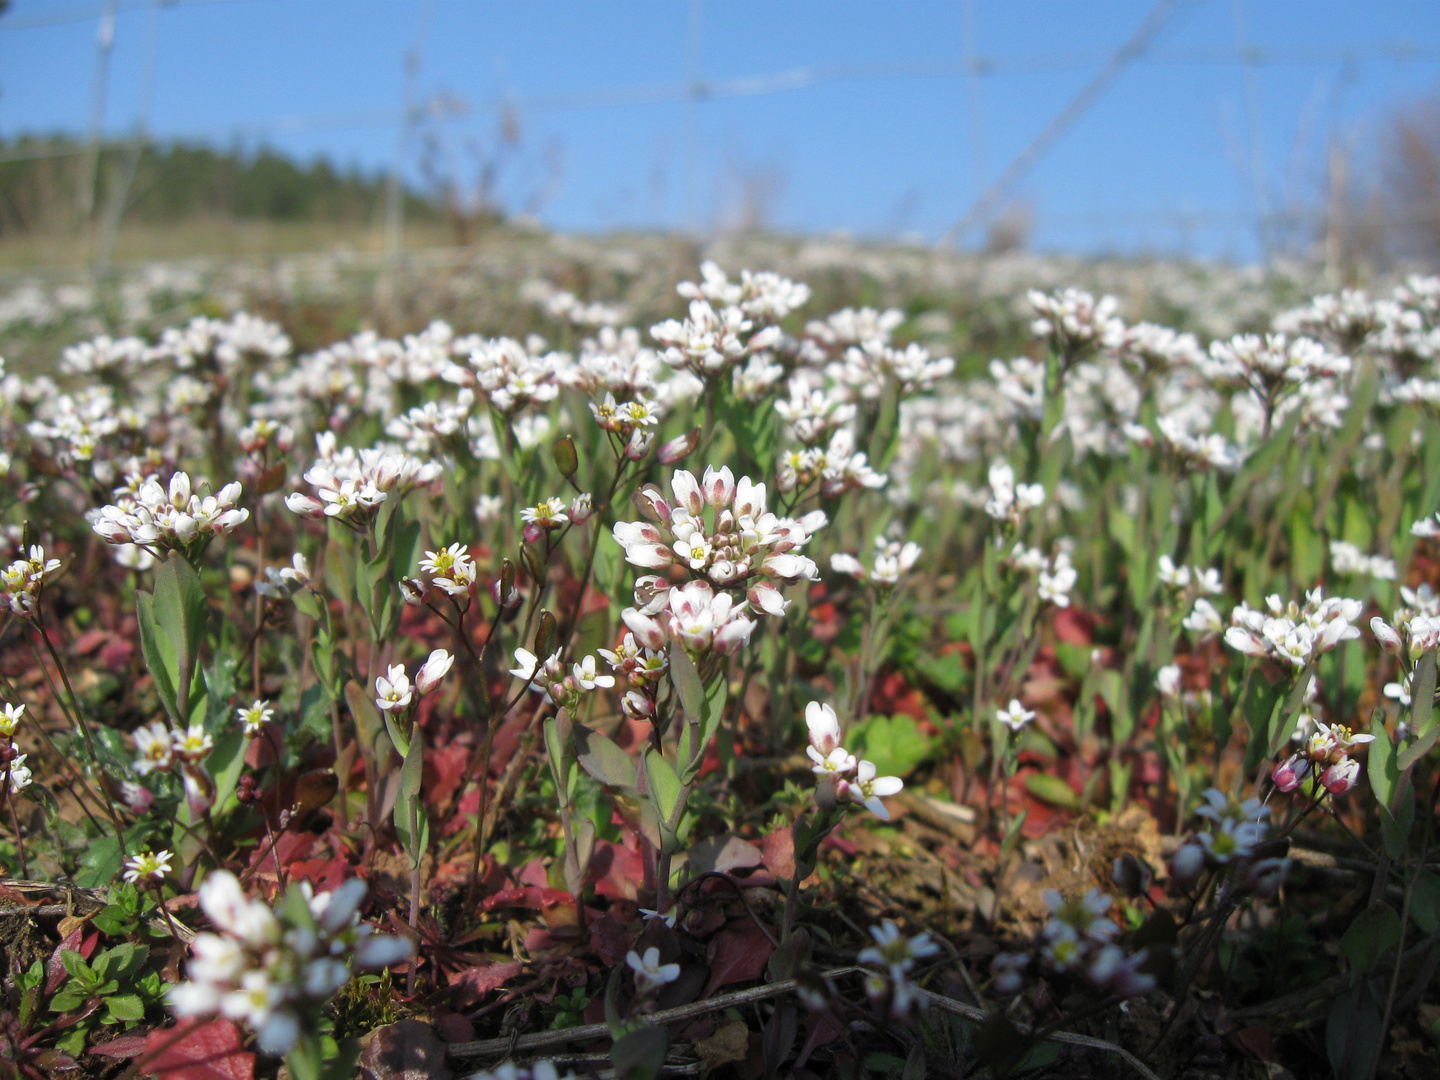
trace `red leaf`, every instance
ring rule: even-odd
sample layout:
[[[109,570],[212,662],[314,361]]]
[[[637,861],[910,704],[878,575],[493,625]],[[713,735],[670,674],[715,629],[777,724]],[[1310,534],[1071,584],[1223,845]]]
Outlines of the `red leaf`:
[[[469,746],[458,743],[450,743],[444,746],[429,750],[424,757],[422,787],[426,804],[437,809],[445,809],[466,777],[471,751]]]
[[[796,874],[793,831],[789,825],[775,830],[763,837],[761,842],[764,864],[768,870],[778,878],[789,880]]]
[[[288,873],[294,881],[310,881],[317,891],[333,891],[355,874],[347,859],[341,856],[336,856],[326,860],[317,858],[300,860],[287,866]]]
[[[120,1059],[129,1059],[145,1053],[147,1045],[147,1037],[140,1035],[126,1035],[114,1039],[108,1042],[89,1047],[87,1053]]]
[[[612,918],[604,917],[591,922],[589,928],[589,946],[598,959],[608,967],[616,967],[624,963],[625,957],[631,948],[635,936],[630,927]]]
[[[519,907],[540,910],[562,904],[574,903],[571,894],[561,889],[532,886],[524,886],[502,890],[487,898],[482,905],[483,910],[489,911],[497,907]]]
[[[82,925],[75,928],[54,950],[47,964],[47,979],[45,989],[47,995],[55,993],[69,976],[62,959],[62,953],[69,951],[77,952],[84,959],[88,960],[93,953],[99,938],[99,933],[92,930],[87,936],[86,926]]]
[[[589,872],[598,894],[611,900],[620,899],[637,900],[644,876],[643,861],[638,851],[628,846],[607,841],[596,841]]]
[[[701,997],[708,997],[718,988],[734,983],[756,979],[763,974],[774,947],[754,919],[746,918],[733,921],[712,938],[707,949],[707,957],[711,970],[710,979]]]
[[[233,1021],[221,1017],[204,1023],[192,1018],[179,1021],[175,1028],[152,1031],[146,1039],[146,1053],[156,1055],[144,1065],[144,1071],[168,1080],[254,1080],[255,1054],[243,1050],[240,1030]]]
[[[512,961],[489,964],[468,969],[452,979],[450,985],[459,989],[458,998],[463,1007],[475,1002],[485,995],[499,989],[520,974],[525,965],[519,961]]]

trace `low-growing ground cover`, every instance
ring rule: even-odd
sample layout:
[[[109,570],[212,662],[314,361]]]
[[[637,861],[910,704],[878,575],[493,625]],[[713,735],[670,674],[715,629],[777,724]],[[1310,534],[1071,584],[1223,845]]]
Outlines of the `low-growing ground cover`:
[[[928,308],[818,307],[811,286],[773,272],[728,274],[710,261],[641,325],[600,289],[582,298],[538,278],[517,289],[514,336],[487,336],[437,321],[395,339],[369,329],[310,351],[293,347],[285,307],[79,341],[4,377],[0,419],[6,519],[0,733],[0,953],[6,962],[0,1060],[17,1075],[146,1073],[318,1076],[488,1070],[488,1075],[993,1076],[1426,1075],[1440,1067],[1434,970],[1440,959],[1440,879],[1432,857],[1440,487],[1440,278],[1278,308],[1258,334],[1208,334],[1125,320],[1115,300],[1074,290],[1019,292],[1026,323],[1017,337],[997,309],[942,327]],[[1011,360],[976,353],[980,341],[1014,342]]]

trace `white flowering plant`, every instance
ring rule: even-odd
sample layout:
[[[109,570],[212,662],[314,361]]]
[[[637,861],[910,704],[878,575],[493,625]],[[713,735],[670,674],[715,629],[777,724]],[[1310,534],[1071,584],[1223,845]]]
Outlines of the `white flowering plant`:
[[[1024,263],[1033,293],[936,255],[926,264],[807,251],[814,287],[779,272],[728,272],[714,261],[674,289],[656,272],[595,275],[593,297],[529,278],[487,278],[468,323],[362,330],[305,352],[282,326],[247,315],[128,327],[0,375],[4,631],[0,638],[0,858],[9,874],[131,890],[133,912],[97,916],[82,1002],[115,996],[93,956],[190,933],[196,889],[208,923],[171,1001],[189,1017],[220,1017],[303,1076],[364,1026],[425,1009],[451,1041],[521,1051],[537,988],[565,985],[565,1021],[615,1040],[614,1064],[658,1069],[679,1029],[673,1012],[769,976],[777,1000],[758,1032],[769,1072],[841,1070],[844,1045],[955,1073],[973,1071],[972,1044],[936,1038],[935,1015],[973,998],[1026,1054],[1134,998],[1160,1003],[1168,1030],[1198,1031],[1197,994],[1256,1018],[1317,974],[1288,958],[1343,956],[1341,1001],[1369,1042],[1334,1025],[1335,1054],[1357,1062],[1430,1003],[1420,974],[1438,909],[1428,857],[1437,734],[1440,282],[1413,277],[1376,296],[1325,296],[1272,318],[1262,288],[1150,270],[1078,283],[1046,263]],[[1344,873],[1373,880],[1355,914],[1320,916]],[[12,1041],[85,1050],[98,1028],[78,1023]],[[750,1032],[718,1031],[712,1060],[749,1051]],[[361,876],[385,935],[355,923]],[[814,1009],[811,1044],[793,1045],[800,1006]],[[912,287],[938,267],[951,276],[933,297]],[[373,959],[396,968],[372,983],[350,979]],[[859,970],[820,971],[824,948]],[[160,1021],[154,994],[136,1024]],[[847,1028],[855,1008],[882,1022]]]

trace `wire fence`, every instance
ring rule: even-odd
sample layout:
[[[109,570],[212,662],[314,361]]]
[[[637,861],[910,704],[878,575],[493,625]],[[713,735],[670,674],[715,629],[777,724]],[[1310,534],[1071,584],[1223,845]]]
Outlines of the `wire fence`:
[[[395,133],[397,152],[390,169],[392,186],[398,186],[413,134],[425,124],[462,121],[483,115],[523,117],[575,110],[609,110],[668,103],[686,105],[686,225],[695,230],[695,117],[706,102],[801,92],[828,83],[939,77],[965,80],[970,109],[968,138],[979,194],[941,239],[946,245],[964,241],[993,220],[1009,204],[1022,181],[1131,65],[1217,66],[1238,68],[1244,81],[1250,135],[1247,166],[1253,181],[1253,205],[1240,217],[1263,241],[1282,214],[1270,210],[1265,191],[1255,78],[1258,69],[1301,65],[1333,68],[1349,74],[1378,63],[1440,65],[1440,48],[1404,39],[1361,41],[1339,47],[1257,45],[1244,39],[1244,0],[1231,0],[1235,34],[1234,46],[1154,46],[1174,11],[1208,0],[1158,0],[1115,51],[1080,50],[1022,55],[985,54],[976,50],[971,0],[962,0],[966,26],[962,54],[900,61],[813,64],[745,76],[706,78],[699,71],[703,0],[691,0],[685,80],[604,87],[562,93],[508,94],[475,103],[447,94],[416,101],[414,92],[433,0],[422,0],[416,41],[405,54],[406,98],[399,107],[274,115],[187,137],[194,141],[219,138],[260,141],[297,134],[389,129]],[[89,139],[74,143],[42,143],[0,151],[0,162],[119,151],[135,155],[151,143],[148,101],[132,135],[102,138],[99,123],[117,14],[145,9],[151,11],[149,56],[143,82],[153,84],[159,16],[178,7],[263,4],[275,0],[105,0],[52,12],[0,18],[0,34],[97,20],[97,109]],[[984,123],[980,83],[1003,76],[1089,70],[1091,77],[987,185],[985,181]],[[1188,229],[1238,217],[1229,213],[1168,210],[1127,213],[1124,224],[1152,223]],[[399,254],[400,222],[388,221],[393,256]],[[390,213],[403,212],[402,200],[390,199]],[[1085,222],[1086,215],[1071,215],[1071,224]]]

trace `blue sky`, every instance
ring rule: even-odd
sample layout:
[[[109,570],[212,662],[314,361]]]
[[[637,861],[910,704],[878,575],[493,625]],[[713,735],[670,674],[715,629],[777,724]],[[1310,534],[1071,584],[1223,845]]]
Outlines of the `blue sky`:
[[[571,0],[119,0],[104,119],[107,136],[124,137],[144,118],[154,135],[281,149],[379,171],[397,160],[417,183],[427,169],[473,191],[488,165],[498,197],[513,211],[532,209],[553,229],[718,227],[736,222],[748,201],[782,230],[939,238],[964,217],[976,198],[1093,77],[1154,9],[1154,0],[874,0],[703,0]],[[1257,257],[1260,215],[1322,202],[1330,139],[1347,148],[1362,173],[1393,110],[1440,91],[1440,3],[1406,0],[1177,0],[1152,44],[1058,140],[1014,190],[1033,215],[1032,245],[1046,250],[1188,252],[1243,260]],[[98,27],[105,0],[16,0],[0,22],[0,134],[87,130],[94,101]],[[419,55],[413,99],[428,116],[401,138],[407,52]],[[712,93],[691,107],[683,100],[697,6],[696,74]],[[983,74],[965,76],[967,9]],[[1236,17],[1253,61],[1239,63]],[[501,139],[504,116],[519,141]]]

